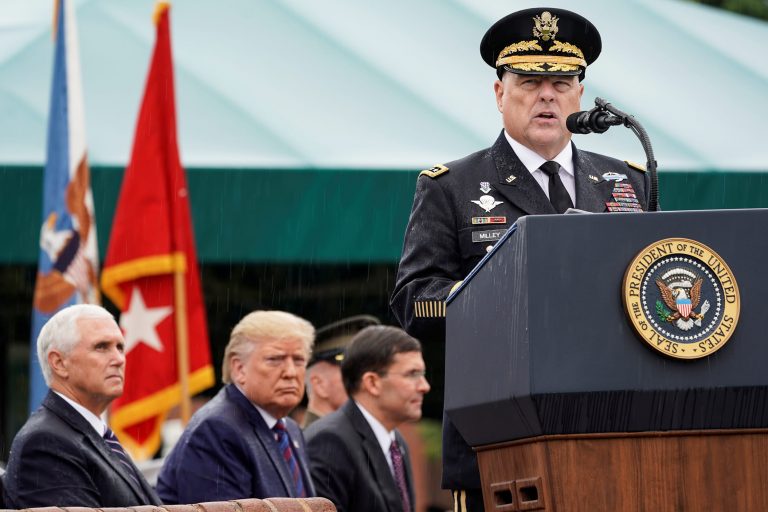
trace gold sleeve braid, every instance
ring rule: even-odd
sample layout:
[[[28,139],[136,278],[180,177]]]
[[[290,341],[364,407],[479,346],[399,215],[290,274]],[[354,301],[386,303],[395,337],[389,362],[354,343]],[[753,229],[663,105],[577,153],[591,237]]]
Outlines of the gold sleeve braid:
[[[414,307],[415,317],[420,318],[444,318],[446,314],[446,307],[444,301],[435,300],[431,301],[418,301],[414,303]]]

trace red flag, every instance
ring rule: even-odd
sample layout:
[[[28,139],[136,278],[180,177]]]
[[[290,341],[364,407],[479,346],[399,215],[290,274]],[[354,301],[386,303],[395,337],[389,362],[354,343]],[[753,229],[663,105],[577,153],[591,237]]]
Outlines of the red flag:
[[[190,395],[212,386],[214,379],[191,220],[187,185],[177,146],[173,71],[171,54],[168,4],[161,1],[155,14],[157,38],[137,126],[131,159],[124,176],[101,280],[103,291],[121,311],[120,324],[125,336],[127,359],[125,392],[112,406],[110,418],[111,427],[136,460],[142,460],[152,456],[160,446],[160,428],[169,409],[181,402],[182,390],[177,354],[188,350],[188,386]]]

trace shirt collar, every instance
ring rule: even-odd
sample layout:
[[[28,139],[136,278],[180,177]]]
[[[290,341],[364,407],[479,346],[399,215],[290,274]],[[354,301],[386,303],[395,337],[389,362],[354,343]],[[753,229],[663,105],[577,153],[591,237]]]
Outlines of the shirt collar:
[[[547,160],[534,151],[518,142],[514,139],[504,130],[504,135],[511,146],[513,150],[527,170],[532,173],[540,168],[543,163]],[[572,176],[574,175],[573,152],[570,141],[557,156],[553,160],[557,162],[566,172]]]
[[[107,426],[105,422],[98,416],[89,410],[58,391],[53,392],[63,399],[77,411],[94,429],[100,437],[103,437],[106,432]]]
[[[252,402],[248,398],[240,387],[236,383],[235,385],[236,389],[244,396],[259,413],[269,429],[272,430],[279,420],[270,414],[265,410],[259,406]]]
[[[372,429],[377,440],[380,445],[383,452],[387,455],[389,454],[390,446],[395,437],[395,430],[389,431],[369,412],[358,402],[354,401],[355,404],[359,409]]]

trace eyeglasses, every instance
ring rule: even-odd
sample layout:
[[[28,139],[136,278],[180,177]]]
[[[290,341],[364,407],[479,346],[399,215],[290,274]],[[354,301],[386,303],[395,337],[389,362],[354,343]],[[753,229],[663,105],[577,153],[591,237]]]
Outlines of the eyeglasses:
[[[379,373],[383,377],[389,375],[396,375],[414,381],[418,381],[422,379],[422,378],[426,378],[426,370],[412,370],[407,372],[389,372]]]

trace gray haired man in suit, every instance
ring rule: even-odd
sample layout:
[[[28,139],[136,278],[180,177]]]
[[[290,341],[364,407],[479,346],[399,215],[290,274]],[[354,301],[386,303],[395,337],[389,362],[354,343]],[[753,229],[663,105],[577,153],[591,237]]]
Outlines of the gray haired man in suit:
[[[5,506],[17,509],[54,506],[113,507],[160,504],[159,498],[134,465],[101,417],[111,402],[123,394],[125,366],[125,342],[120,329],[111,314],[99,306],[82,304],[68,307],[58,312],[43,326],[37,341],[38,358],[47,384],[51,389],[39,409],[31,415],[12,443],[5,481]]]

